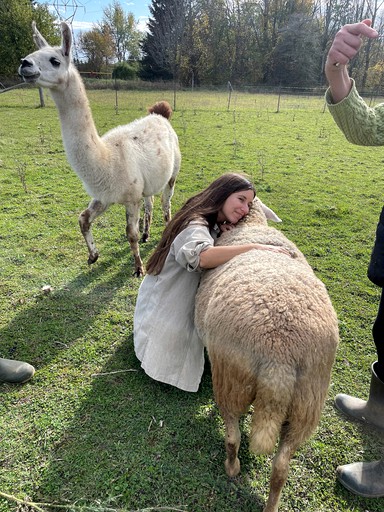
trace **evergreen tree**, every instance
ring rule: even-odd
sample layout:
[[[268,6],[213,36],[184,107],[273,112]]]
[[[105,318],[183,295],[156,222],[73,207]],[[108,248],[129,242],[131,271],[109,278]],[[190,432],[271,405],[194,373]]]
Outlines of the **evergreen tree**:
[[[317,82],[320,71],[319,67],[321,62],[320,58],[314,58],[314,56],[321,56],[320,43],[320,35],[317,29],[315,22],[301,13],[295,13],[287,21],[286,25],[280,29],[270,64],[272,72],[271,75],[271,81],[274,85],[279,84],[286,87],[306,87],[311,86]]]
[[[140,77],[145,80],[169,80],[176,77],[181,56],[183,35],[183,31],[185,24],[186,8],[187,0],[152,0],[152,5],[149,7],[151,16],[148,22],[148,32],[142,44],[142,51],[144,56],[141,63]]]

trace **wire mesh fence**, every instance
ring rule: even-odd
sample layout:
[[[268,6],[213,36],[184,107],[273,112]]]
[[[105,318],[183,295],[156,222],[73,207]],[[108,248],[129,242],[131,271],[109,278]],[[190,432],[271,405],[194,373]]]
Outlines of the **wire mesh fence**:
[[[128,92],[135,91],[135,102],[139,109],[146,109],[148,105],[161,99],[167,99],[175,110],[198,110],[202,109],[223,110],[246,110],[250,108],[275,112],[287,110],[325,110],[324,96],[326,89],[326,85],[311,88],[297,87],[277,87],[261,85],[233,85],[228,82],[222,86],[204,88],[175,86],[174,82],[146,82],[138,80],[113,80],[110,73],[84,73],[82,76],[89,96],[96,102],[103,96],[103,101],[109,101],[116,112],[125,104]],[[29,98],[38,102],[37,106],[49,105],[52,101],[47,90],[38,94],[38,88],[32,85],[21,82],[19,77],[4,78],[0,77],[0,104],[6,104],[10,101],[28,102]],[[370,105],[384,101],[382,96],[375,91],[366,91],[362,94]],[[6,99],[6,92],[11,92],[12,99]],[[136,100],[142,96],[142,104]],[[36,89],[35,93],[30,89]]]

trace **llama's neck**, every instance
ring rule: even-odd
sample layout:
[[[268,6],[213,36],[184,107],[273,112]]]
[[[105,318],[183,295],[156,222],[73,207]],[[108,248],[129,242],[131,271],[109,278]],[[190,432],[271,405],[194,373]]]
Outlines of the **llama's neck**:
[[[83,83],[80,76],[75,68],[71,67],[68,72],[68,80],[63,89],[53,89],[50,91],[59,113],[63,141],[68,160],[71,165],[81,178],[86,178],[83,173],[92,168],[92,162],[98,162],[105,154],[105,149],[104,144],[99,136],[95,126]]]

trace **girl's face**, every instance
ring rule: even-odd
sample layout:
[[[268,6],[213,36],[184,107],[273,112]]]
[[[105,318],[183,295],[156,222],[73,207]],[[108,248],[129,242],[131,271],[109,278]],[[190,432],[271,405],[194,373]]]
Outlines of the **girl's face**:
[[[225,221],[232,224],[237,224],[238,221],[248,214],[250,208],[254,198],[254,194],[253,190],[245,190],[233,193],[228,197],[221,208],[218,213],[217,221],[221,223]]]

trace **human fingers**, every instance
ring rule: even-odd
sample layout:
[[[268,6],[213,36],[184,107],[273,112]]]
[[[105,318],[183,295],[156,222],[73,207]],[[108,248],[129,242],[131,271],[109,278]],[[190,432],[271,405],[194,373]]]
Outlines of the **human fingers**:
[[[291,251],[281,246],[274,246],[270,245],[272,246],[266,246],[267,250],[269,250],[273,252],[279,253],[287,255],[291,257],[295,257],[294,256]]]
[[[355,36],[372,38],[376,38],[379,34],[375,29],[371,27],[372,20],[366,19],[360,22],[351,24],[347,24],[342,27],[336,35],[337,36],[342,36],[348,34]]]
[[[273,252],[282,253],[289,255],[291,255],[290,251],[284,247],[271,245],[265,245],[264,247],[265,249]]]
[[[234,224],[221,224],[220,226],[220,230],[223,232],[232,230],[235,226]]]
[[[371,21],[369,20],[363,20],[362,22],[344,25],[336,35],[328,54],[328,60],[335,65],[346,65],[358,52],[362,43],[362,37],[377,38],[378,36],[378,32],[370,27]]]
[[[291,252],[289,250],[282,247],[277,248],[280,250],[276,251],[290,256],[291,256]]]

